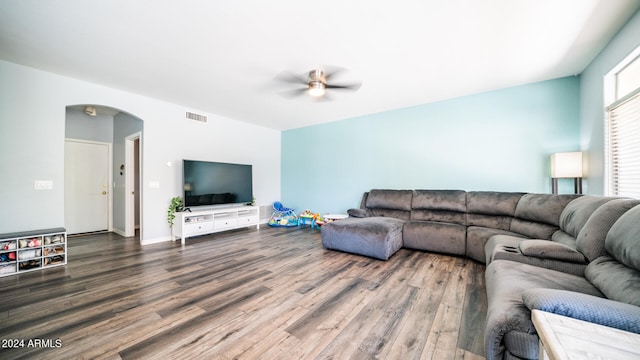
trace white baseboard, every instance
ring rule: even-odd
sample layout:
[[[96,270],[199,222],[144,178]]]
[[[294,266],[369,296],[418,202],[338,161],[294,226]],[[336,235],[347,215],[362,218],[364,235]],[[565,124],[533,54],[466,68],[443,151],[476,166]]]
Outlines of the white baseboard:
[[[144,246],[144,245],[148,245],[153,244],[164,242],[174,241],[170,236],[168,237],[162,237],[151,239],[145,239],[140,241],[140,244]]]
[[[111,230],[111,232],[115,233],[123,237],[127,237],[126,236],[125,232],[120,229],[115,229],[115,228]]]

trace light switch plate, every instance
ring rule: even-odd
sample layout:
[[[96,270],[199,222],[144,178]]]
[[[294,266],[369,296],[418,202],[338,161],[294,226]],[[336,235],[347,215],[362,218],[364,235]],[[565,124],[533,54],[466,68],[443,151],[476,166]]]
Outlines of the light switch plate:
[[[53,181],[49,180],[35,180],[34,183],[34,188],[38,190],[42,190],[53,189]]]

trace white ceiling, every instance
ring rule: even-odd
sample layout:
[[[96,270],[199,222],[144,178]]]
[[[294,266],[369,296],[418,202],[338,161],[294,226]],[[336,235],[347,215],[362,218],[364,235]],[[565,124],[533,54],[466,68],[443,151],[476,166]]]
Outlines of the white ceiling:
[[[179,0],[0,0],[0,59],[172,102],[189,108],[282,130],[337,120],[544,80],[579,74],[640,6],[639,0],[329,0],[319,2],[292,0]],[[303,75],[314,67],[327,64],[349,69],[338,81],[362,81],[360,91],[332,93],[332,101],[314,101],[307,95],[291,99],[278,94],[288,88],[273,79],[281,72],[290,71]]]

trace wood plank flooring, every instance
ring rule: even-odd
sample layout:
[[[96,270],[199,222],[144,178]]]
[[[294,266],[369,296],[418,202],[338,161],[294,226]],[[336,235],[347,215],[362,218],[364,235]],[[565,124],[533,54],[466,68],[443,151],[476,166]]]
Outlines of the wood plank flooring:
[[[483,265],[467,259],[402,249],[387,262],[324,249],[317,229],[264,228],[244,229],[191,239],[184,248],[178,241],[140,247],[138,238],[123,238],[112,233],[69,238],[68,266],[0,278],[0,359],[40,358],[56,359],[334,359],[484,359],[483,339],[486,304]],[[14,343],[11,339],[24,340],[24,344]]]

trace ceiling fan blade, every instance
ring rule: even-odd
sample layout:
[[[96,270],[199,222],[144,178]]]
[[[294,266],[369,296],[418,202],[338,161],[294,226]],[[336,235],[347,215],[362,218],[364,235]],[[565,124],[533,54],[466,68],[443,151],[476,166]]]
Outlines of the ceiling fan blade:
[[[303,76],[298,75],[291,72],[285,71],[276,75],[274,79],[281,82],[287,83],[300,84],[305,84],[305,86],[308,82],[308,78]]]
[[[303,88],[301,89],[297,89],[286,91],[278,92],[279,95],[286,98],[294,98],[304,94],[307,92],[307,88]]]
[[[326,81],[329,81],[334,78],[347,71],[345,70],[347,69],[335,66],[325,66],[323,69],[325,75],[324,76]]]
[[[349,84],[337,85],[327,84],[325,87],[328,89],[347,90],[356,91],[361,87],[362,83],[352,83],[354,84]]]

